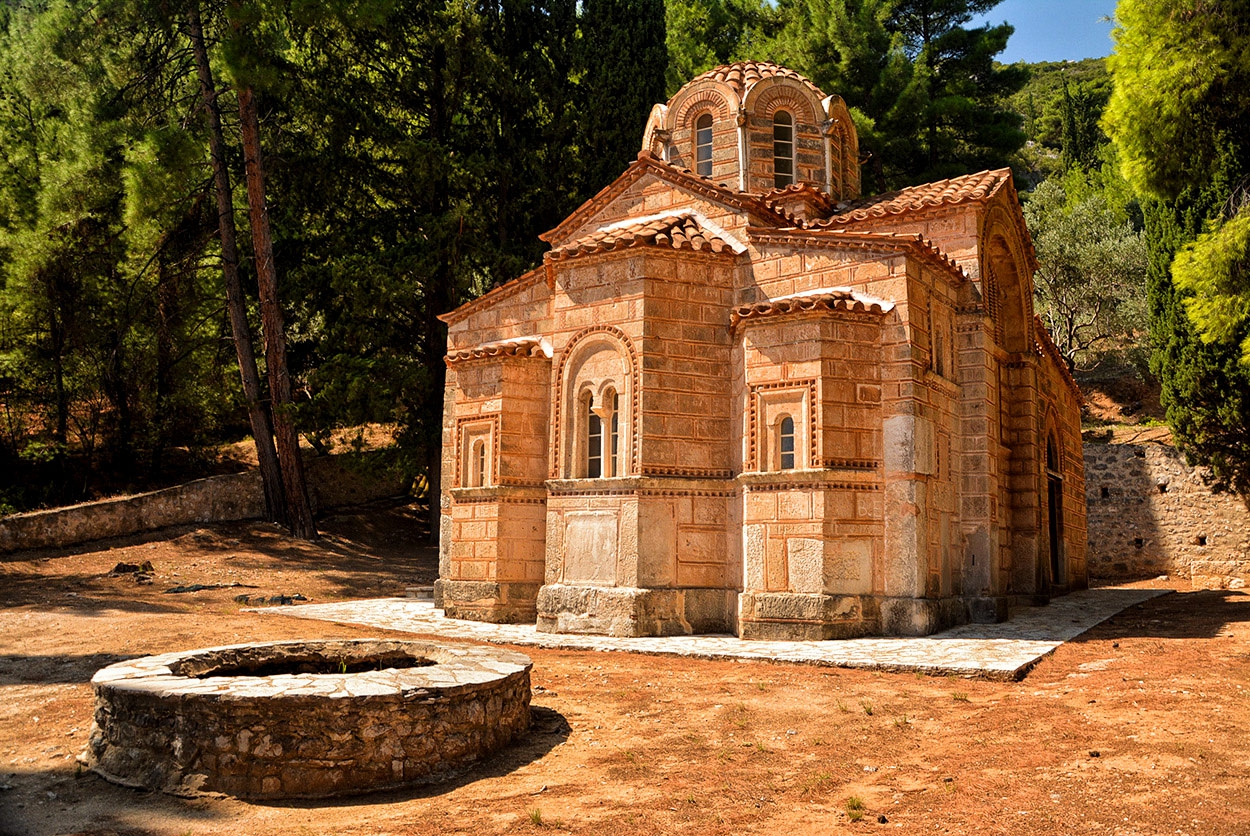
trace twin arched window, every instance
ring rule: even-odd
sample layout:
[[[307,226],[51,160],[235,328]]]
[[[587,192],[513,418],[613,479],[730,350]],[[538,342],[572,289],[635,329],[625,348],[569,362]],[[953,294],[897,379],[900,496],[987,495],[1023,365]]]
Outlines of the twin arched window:
[[[709,178],[712,174],[712,156],[713,134],[712,128],[713,120],[711,113],[703,113],[697,119],[695,125],[695,166],[697,175]]]
[[[591,393],[587,392],[582,398],[584,433],[583,455],[580,470],[583,478],[607,478],[621,475],[620,462],[620,397],[614,390],[608,390],[602,397],[600,406],[595,408]]]
[[[794,183],[795,169],[794,138],[794,117],[787,111],[777,110],[773,117],[774,184],[776,188],[783,188]]]

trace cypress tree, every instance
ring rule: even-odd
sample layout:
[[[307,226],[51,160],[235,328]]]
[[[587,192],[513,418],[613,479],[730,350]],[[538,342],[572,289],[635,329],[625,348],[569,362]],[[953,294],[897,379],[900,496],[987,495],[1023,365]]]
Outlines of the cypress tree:
[[[591,196],[614,179],[637,157],[646,120],[652,106],[665,101],[665,74],[668,62],[665,40],[665,10],[663,0],[584,0],[580,20],[582,77],[579,151],[584,162],[582,191],[585,196]]]

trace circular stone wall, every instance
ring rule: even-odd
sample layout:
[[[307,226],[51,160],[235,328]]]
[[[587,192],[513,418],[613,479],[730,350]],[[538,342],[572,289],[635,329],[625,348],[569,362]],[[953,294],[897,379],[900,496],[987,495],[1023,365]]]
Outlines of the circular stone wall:
[[[527,731],[530,720],[530,659],[520,654],[495,648],[384,640],[330,640],[229,646],[140,658],[103,668],[91,680],[96,694],[95,720],[83,761],[106,780],[123,785],[184,795],[214,791],[247,798],[311,798],[363,792],[437,780],[504,746]]]

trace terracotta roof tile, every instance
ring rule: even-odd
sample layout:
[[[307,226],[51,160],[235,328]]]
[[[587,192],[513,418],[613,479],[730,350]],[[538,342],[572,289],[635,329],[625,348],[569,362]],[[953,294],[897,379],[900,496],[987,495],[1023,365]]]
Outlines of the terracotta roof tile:
[[[486,343],[466,349],[462,349],[449,352],[445,359],[449,364],[468,360],[508,356],[527,357],[551,357],[551,348],[541,337],[522,337]]]
[[[894,309],[894,303],[842,287],[816,289],[815,290],[776,298],[763,302],[737,306],[731,312],[731,326],[736,326],[740,321],[791,313],[840,310],[882,314]]]
[[[1011,179],[1010,169],[1005,168],[948,179],[871,197],[850,204],[828,219],[811,223],[812,227],[833,228],[868,220],[924,210],[930,208],[987,200]]]
[[[734,245],[702,225],[691,215],[676,214],[659,217],[643,218],[602,228],[562,247],[549,251],[547,259],[561,260],[576,256],[641,246],[650,246],[718,253],[735,251]]]
[[[875,232],[852,229],[829,229],[820,224],[818,228],[796,228],[786,229],[748,228],[747,232],[753,242],[779,242],[797,245],[809,245],[909,251],[937,266],[950,271],[966,282],[968,277],[962,267],[945,253],[931,240],[918,233]]]
[[[829,195],[819,188],[807,183],[796,183],[785,187],[772,189],[761,195],[761,201],[769,208],[791,217],[790,213],[786,213],[777,205],[798,199],[803,199],[810,203],[814,209],[824,214],[832,210],[833,202]]]
[[[1048,356],[1054,363],[1065,383],[1074,394],[1079,404],[1084,404],[1084,398],[1079,386],[1068,368],[1067,364],[1042,319],[1035,315],[1034,322],[1035,346],[1039,355]]]
[[[730,85],[741,98],[750,87],[760,80],[778,76],[798,80],[823,97],[824,93],[809,79],[793,70],[768,62],[744,61],[716,67],[695,77],[690,83],[706,80],[713,80]]]
[[[691,190],[719,203],[753,214],[759,220],[767,223],[775,220],[781,226],[789,221],[783,214],[769,207],[756,195],[745,193],[692,172],[688,169],[678,168],[644,151],[640,153],[634,163],[614,181],[584,203],[556,227],[539,235],[540,240],[555,243],[585,224],[601,209],[647,174],[655,175],[679,187]]]

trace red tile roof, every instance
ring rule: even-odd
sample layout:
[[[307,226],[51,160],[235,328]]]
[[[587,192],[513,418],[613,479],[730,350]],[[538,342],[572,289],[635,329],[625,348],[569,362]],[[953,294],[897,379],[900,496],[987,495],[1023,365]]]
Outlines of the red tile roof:
[[[526,357],[550,357],[550,347],[543,344],[541,337],[523,337],[486,343],[467,349],[462,349],[449,352],[445,359],[448,364],[468,360],[509,356]]]
[[[699,251],[706,250],[715,253],[734,253],[734,245],[704,226],[689,214],[675,214],[659,217],[643,218],[602,228],[562,247],[550,251],[547,255],[548,260],[561,260],[576,256],[640,246],[649,246]]]
[[[1067,364],[1042,319],[1035,315],[1034,324],[1035,346],[1039,355],[1046,356],[1054,363],[1065,383],[1074,394],[1079,405],[1084,403],[1084,398],[1079,386],[1068,368]]]
[[[745,212],[766,223],[774,222],[782,226],[790,222],[784,215],[766,205],[758,196],[739,191],[696,174],[687,169],[680,169],[644,151],[640,153],[634,163],[614,181],[584,203],[556,227],[539,235],[539,239],[554,244],[590,221],[593,215],[649,173],[674,185],[694,192],[731,208]]]
[[[693,83],[705,80],[712,80],[729,84],[741,98],[751,86],[762,79],[780,76],[800,81],[822,97],[825,95],[815,84],[802,75],[790,69],[768,62],[745,61],[719,66],[697,76],[688,83]]]
[[[831,210],[833,203],[829,195],[821,189],[808,183],[796,183],[785,187],[772,189],[761,195],[761,199],[764,204],[775,211],[784,212],[777,204],[802,199],[809,203],[817,211],[823,214]]]
[[[990,198],[1011,179],[1010,169],[1004,168],[967,175],[908,188],[860,200],[843,207],[841,212],[827,219],[809,224],[813,228],[834,228],[880,218],[970,202],[984,202]]]
[[[840,310],[881,314],[894,308],[894,303],[865,295],[848,288],[823,288],[818,290],[781,297],[764,302],[737,306],[731,312],[731,326],[736,326],[740,321],[791,313]]]
[[[851,229],[800,228],[782,229],[754,228],[748,227],[747,232],[752,242],[816,246],[909,252],[926,261],[957,276],[960,281],[967,281],[967,276],[962,267],[947,255],[933,242],[916,233],[871,232]]]

